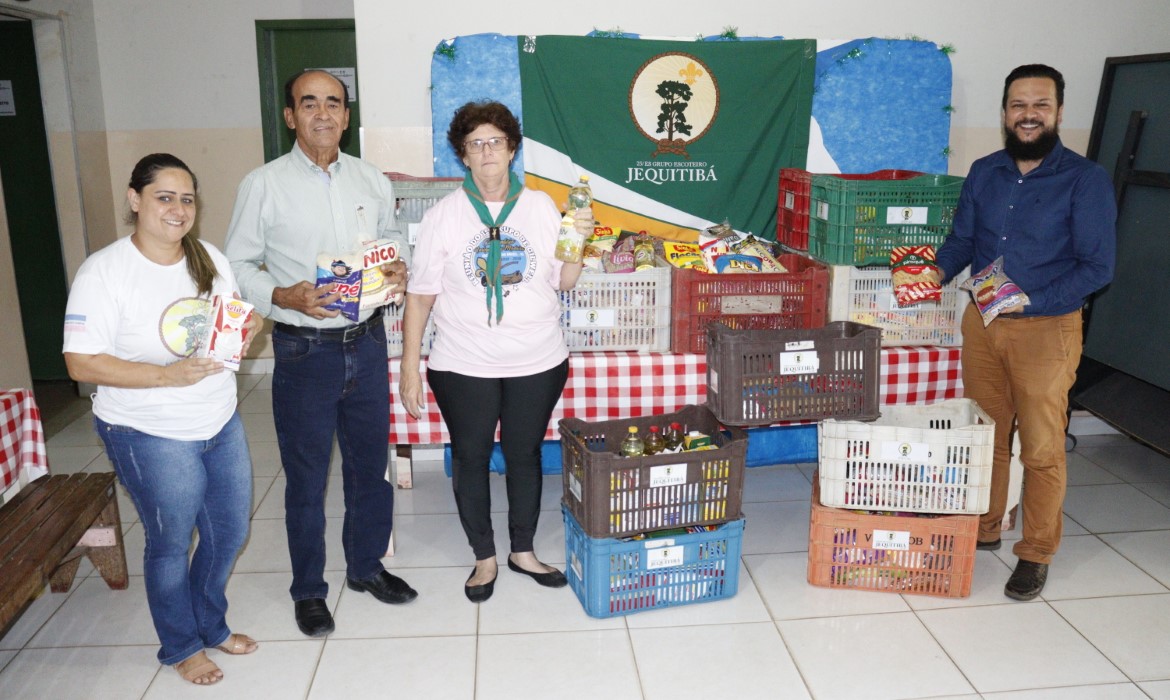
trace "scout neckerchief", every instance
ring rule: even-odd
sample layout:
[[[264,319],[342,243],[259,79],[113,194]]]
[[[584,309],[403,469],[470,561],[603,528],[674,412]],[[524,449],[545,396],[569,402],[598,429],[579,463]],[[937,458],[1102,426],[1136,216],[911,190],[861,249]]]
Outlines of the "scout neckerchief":
[[[481,221],[489,230],[489,237],[485,276],[486,305],[488,312],[488,322],[491,326],[492,299],[494,294],[496,301],[496,323],[501,322],[503,311],[503,296],[502,292],[500,227],[505,221],[517,202],[523,188],[516,174],[510,171],[508,192],[499,215],[493,219],[484,200],[469,171],[465,175],[463,188]]]

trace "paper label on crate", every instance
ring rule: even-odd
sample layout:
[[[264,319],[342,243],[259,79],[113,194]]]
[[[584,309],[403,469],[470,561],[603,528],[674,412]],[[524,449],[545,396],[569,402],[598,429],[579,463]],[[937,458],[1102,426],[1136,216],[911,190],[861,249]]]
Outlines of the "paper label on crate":
[[[784,207],[789,210],[793,210],[795,205],[795,193],[791,192],[785,192]]]
[[[783,309],[783,297],[779,295],[770,296],[758,295],[730,295],[722,297],[718,310],[723,314],[780,314]]]
[[[780,371],[782,375],[805,374],[813,374],[819,370],[819,356],[815,351],[807,350],[780,353]]]
[[[886,219],[886,225],[916,224],[920,224],[924,225],[928,223],[928,207],[916,207],[892,206],[887,208]]]
[[[683,566],[684,560],[684,547],[674,545],[673,539],[657,541],[658,543],[667,542],[666,546],[650,549],[652,543],[647,543],[646,563],[647,569],[653,570],[662,568]]]
[[[570,480],[569,485],[571,494],[576,498],[579,503],[582,499],[582,488],[580,480],[574,475],[570,474]]]
[[[408,244],[412,247],[416,245],[420,223],[410,222],[407,224],[408,228],[407,232],[408,238]]]
[[[816,216],[818,219],[827,220],[829,216],[829,206],[828,202],[818,200],[816,210]]]
[[[910,547],[910,531],[895,531],[874,529],[873,533],[872,548],[882,550],[904,550],[908,551]]]
[[[656,466],[650,468],[650,480],[649,484],[651,488],[658,487],[679,485],[687,483],[687,466],[684,462],[680,464],[673,464]]]
[[[715,393],[719,393],[719,373],[709,365],[708,368],[708,383],[711,391]]]
[[[573,552],[571,556],[570,568],[580,582],[584,580],[582,564],[576,552]]]
[[[571,309],[569,313],[570,328],[616,328],[616,309]]]
[[[931,454],[929,443],[890,440],[881,442],[879,453],[881,461],[905,461],[924,462],[928,460]]]
[[[815,340],[802,340],[800,341],[789,341],[785,343],[784,348],[785,351],[792,351],[811,350],[815,348]]]

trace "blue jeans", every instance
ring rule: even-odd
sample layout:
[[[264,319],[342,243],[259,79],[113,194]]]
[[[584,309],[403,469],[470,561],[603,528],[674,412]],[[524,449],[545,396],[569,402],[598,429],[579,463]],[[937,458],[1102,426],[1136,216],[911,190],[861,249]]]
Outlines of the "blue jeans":
[[[237,413],[212,439],[187,441],[157,437],[95,418],[94,424],[119,479],[132,498],[145,531],[144,573],[147,596],[153,622],[161,643],[158,658],[162,664],[173,665],[203,650],[223,643],[231,633],[224,619],[228,606],[224,590],[237,555],[247,538],[251,503],[252,478],[250,457],[242,423]],[[194,530],[200,533],[194,555],[188,559]]]
[[[323,575],[326,560],[324,498],[335,434],[341,451],[345,511],[342,534],[348,579],[369,579],[384,570],[381,560],[388,547],[393,517],[393,486],[386,480],[389,428],[389,380],[384,324],[376,322],[366,334],[347,342],[303,338],[275,329],[272,336],[274,352],[273,397],[274,419],[283,468],[287,479],[285,497],[287,538],[293,573],[290,595],[294,601],[328,596],[328,587]]]

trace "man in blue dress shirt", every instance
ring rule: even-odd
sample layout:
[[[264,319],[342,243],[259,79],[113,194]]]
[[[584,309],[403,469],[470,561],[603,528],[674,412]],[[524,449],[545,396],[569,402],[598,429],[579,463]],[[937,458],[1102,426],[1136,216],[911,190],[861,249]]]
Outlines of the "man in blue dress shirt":
[[[1017,67],[1005,79],[1002,108],[1005,148],[974,162],[963,186],[952,232],[938,251],[937,260],[946,281],[968,266],[978,272],[1002,256],[1004,273],[1028,295],[1029,303],[1012,306],[986,326],[974,305],[968,306],[963,318],[962,372],[965,395],[978,403],[997,423],[989,511],[980,518],[979,549],[998,549],[1007,496],[1012,432],[1018,429],[1021,461],[1024,467],[1022,538],[1012,550],[1020,560],[1005,587],[1005,596],[1029,601],[1041,593],[1062,535],[1062,508],[1066,486],[1065,436],[1068,398],[1082,351],[1082,309],[1088,296],[1111,282],[1114,268],[1116,207],[1111,179],[1101,166],[1063,147],[1059,136],[1064,94],[1063,75],[1049,66],[1034,64]]]

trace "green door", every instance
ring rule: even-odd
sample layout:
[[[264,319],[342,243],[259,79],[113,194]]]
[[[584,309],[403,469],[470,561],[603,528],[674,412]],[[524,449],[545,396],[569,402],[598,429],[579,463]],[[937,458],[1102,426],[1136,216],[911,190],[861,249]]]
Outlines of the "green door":
[[[341,142],[341,151],[360,158],[360,145],[358,134],[361,124],[357,86],[357,59],[354,23],[352,19],[333,20],[276,20],[256,21],[256,29],[265,161],[270,161],[289,151],[294,140],[293,133],[285,124],[283,117],[285,81],[291,76],[308,69],[325,69],[339,76],[349,87],[350,124]]]
[[[0,163],[19,303],[31,375],[34,380],[68,379],[62,353],[64,316],[67,298],[67,286],[42,104],[32,25],[27,21],[0,21]]]

